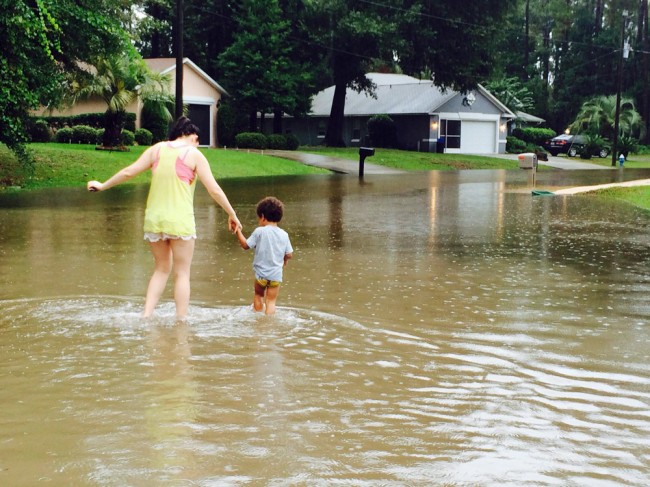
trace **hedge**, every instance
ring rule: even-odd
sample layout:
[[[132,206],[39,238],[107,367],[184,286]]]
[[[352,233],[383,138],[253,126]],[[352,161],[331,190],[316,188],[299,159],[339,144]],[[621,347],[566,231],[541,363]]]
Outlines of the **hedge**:
[[[71,142],[79,144],[95,144],[97,137],[97,129],[86,125],[77,125],[72,127],[72,131]]]
[[[58,129],[65,127],[72,127],[78,125],[84,125],[96,128],[104,128],[104,118],[105,114],[103,113],[89,113],[76,115],[62,116],[56,116],[38,117],[38,119],[45,120],[51,128]],[[124,128],[131,131],[135,131],[136,113],[126,113],[126,123]]]
[[[29,126],[29,135],[32,142],[51,142],[53,134],[51,129],[46,121],[41,119],[33,121],[35,122]]]
[[[235,143],[238,148],[243,149],[255,149],[262,150],[266,149],[285,150],[295,150],[299,147],[300,143],[297,137],[293,134],[288,134],[284,135],[280,134],[273,134],[267,135],[256,132],[243,132],[235,135]]]
[[[557,135],[555,131],[551,129],[546,128],[530,127],[524,128],[518,128],[514,129],[512,135],[525,142],[536,145],[542,145],[545,141],[554,137]]]
[[[135,131],[134,135],[135,141],[138,145],[143,146],[148,146],[152,145],[153,137],[152,132],[144,128],[140,128]]]

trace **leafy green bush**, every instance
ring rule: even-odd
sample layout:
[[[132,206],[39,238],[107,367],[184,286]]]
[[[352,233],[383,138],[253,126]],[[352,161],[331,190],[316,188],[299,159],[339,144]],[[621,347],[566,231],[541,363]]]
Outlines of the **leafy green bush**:
[[[595,135],[585,135],[585,144],[581,147],[579,155],[583,159],[591,159],[593,155],[597,154],[600,149],[606,146],[606,141],[602,137]]]
[[[287,142],[286,137],[281,134],[271,134],[267,136],[267,148],[271,149],[282,150],[286,148]]]
[[[617,150],[619,154],[623,154],[626,159],[630,153],[637,153],[639,150],[639,142],[636,138],[628,136],[621,136],[617,142]]]
[[[285,135],[286,143],[286,149],[289,150],[297,150],[300,144],[299,139],[293,134],[287,134]]]
[[[514,136],[507,136],[506,141],[507,139],[506,146],[506,152],[511,153],[518,153],[525,152],[526,148],[526,142]]]
[[[650,154],[650,146],[646,145],[638,145],[636,151],[631,151],[637,154],[640,154],[645,155]]]
[[[86,125],[77,125],[72,128],[72,143],[85,144],[96,144],[97,136],[97,129]]]
[[[141,146],[148,146],[152,144],[153,137],[152,133],[148,130],[144,128],[140,128],[135,131],[134,135],[136,143]]]
[[[371,142],[376,147],[396,147],[397,137],[396,125],[392,118],[386,114],[379,114],[371,117],[367,123],[367,127]]]
[[[170,121],[166,119],[161,111],[153,108],[146,103],[142,106],[141,117],[141,127],[150,131],[152,135],[152,143],[156,143],[167,139],[170,126]],[[175,107],[172,105],[167,107],[170,113],[174,113]],[[124,127],[128,129],[130,127]]]
[[[545,141],[554,137],[557,135],[552,129],[535,127],[526,127],[524,128],[518,128],[513,131],[513,135],[519,139],[532,144],[537,145],[542,145]]]
[[[56,142],[63,143],[70,143],[72,142],[73,132],[72,128],[67,127],[63,127],[56,131],[55,136],[55,138]]]
[[[126,129],[122,129],[121,136],[120,140],[121,144],[126,146],[130,146],[134,145],[135,139],[135,137],[134,132]]]
[[[249,149],[257,149],[262,150],[267,147],[267,138],[264,134],[256,132],[244,132],[239,134],[235,138],[235,142],[238,148]]]
[[[48,124],[45,120],[37,119],[31,126],[29,130],[29,134],[32,142],[50,142],[52,139],[52,132]]]

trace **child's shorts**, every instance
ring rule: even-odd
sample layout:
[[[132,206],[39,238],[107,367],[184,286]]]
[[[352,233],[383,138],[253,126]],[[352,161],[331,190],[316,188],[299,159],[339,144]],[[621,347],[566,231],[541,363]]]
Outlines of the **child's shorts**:
[[[280,286],[281,282],[277,281],[269,280],[261,278],[256,278],[256,283],[262,287],[265,288],[271,288]]]

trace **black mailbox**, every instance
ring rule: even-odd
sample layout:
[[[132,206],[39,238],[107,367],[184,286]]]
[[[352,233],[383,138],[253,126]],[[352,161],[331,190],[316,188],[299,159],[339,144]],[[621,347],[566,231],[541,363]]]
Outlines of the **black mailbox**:
[[[364,166],[365,158],[369,156],[374,156],[375,152],[375,148],[365,147],[360,147],[359,150],[359,177],[362,178],[364,174]]]

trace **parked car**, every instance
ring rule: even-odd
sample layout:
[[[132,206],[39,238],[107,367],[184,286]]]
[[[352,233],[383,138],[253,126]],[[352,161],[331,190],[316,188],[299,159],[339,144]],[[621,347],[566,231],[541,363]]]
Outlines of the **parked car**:
[[[580,154],[587,141],[585,135],[579,135],[563,134],[548,140],[544,143],[544,147],[551,155],[556,156],[561,153],[565,153],[570,157],[574,157]],[[611,149],[606,146],[597,147],[592,155],[605,158],[609,155]]]

